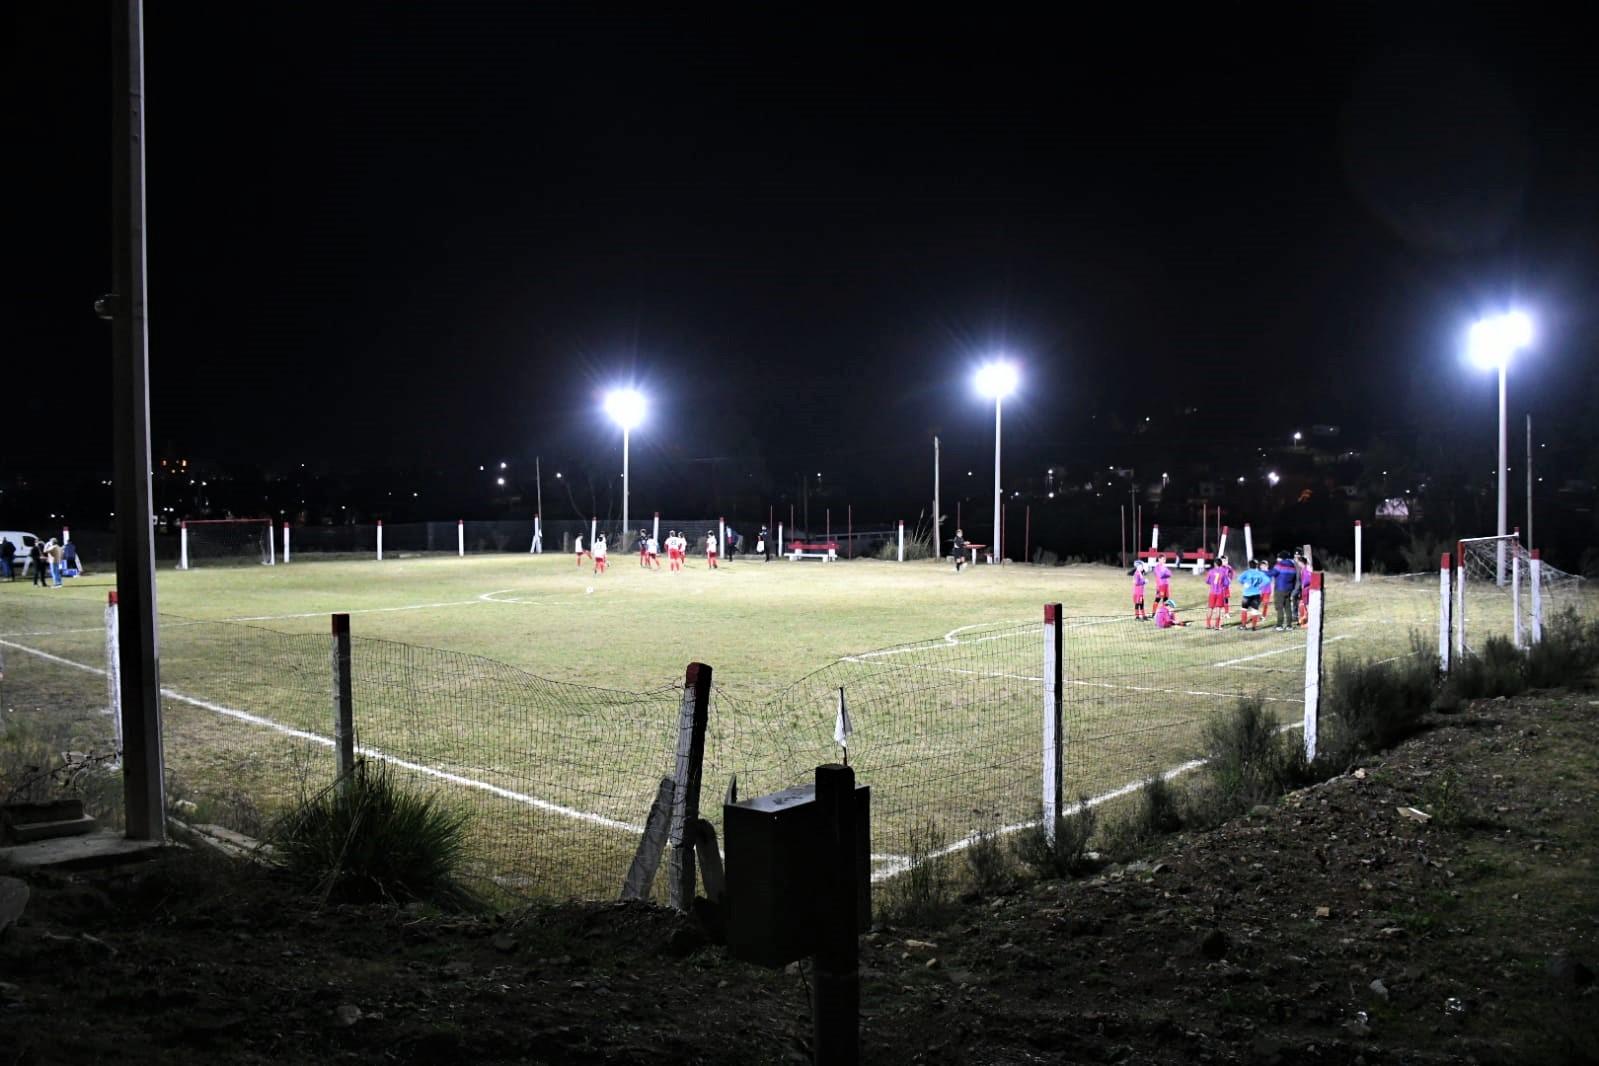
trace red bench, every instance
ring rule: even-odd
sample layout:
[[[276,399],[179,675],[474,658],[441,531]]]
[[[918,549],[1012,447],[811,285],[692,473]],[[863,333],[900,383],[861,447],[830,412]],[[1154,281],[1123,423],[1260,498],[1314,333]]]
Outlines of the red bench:
[[[1203,564],[1207,564],[1215,559],[1215,553],[1202,549],[1196,551],[1177,552],[1162,550],[1144,550],[1136,553],[1136,558],[1149,560],[1170,559],[1175,562],[1181,567],[1186,561],[1196,574]]]
[[[825,561],[836,561],[838,542],[832,540],[820,542],[806,542],[799,540],[792,540],[788,546],[787,556],[792,562],[807,558],[813,558]]]

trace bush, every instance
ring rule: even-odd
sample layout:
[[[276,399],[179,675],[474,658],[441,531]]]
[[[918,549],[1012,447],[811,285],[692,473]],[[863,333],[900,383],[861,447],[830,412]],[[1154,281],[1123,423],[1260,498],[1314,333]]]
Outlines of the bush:
[[[1030,827],[1017,835],[1015,845],[1016,857],[1040,878],[1051,879],[1072,876],[1088,868],[1088,845],[1097,827],[1097,814],[1086,795],[1080,795],[1076,806],[1058,819],[1053,845],[1048,839],[1042,825]]]
[[[905,871],[886,880],[879,911],[890,923],[937,927],[948,919],[955,900],[950,856],[943,854],[944,836],[936,821],[929,821],[911,829],[909,840],[909,866]]]
[[[1107,834],[1107,850],[1114,854],[1123,855],[1131,853],[1161,837],[1180,830],[1184,822],[1178,791],[1164,776],[1157,774],[1145,780],[1138,792],[1133,808],[1114,823]]]
[[[1232,710],[1214,715],[1206,724],[1204,738],[1212,794],[1209,799],[1227,813],[1234,813],[1260,803],[1271,801],[1306,778],[1302,747],[1296,735],[1285,734],[1265,709],[1263,701],[1258,698],[1241,698]]]
[[[1527,688],[1526,658],[1507,637],[1493,636],[1485,641],[1480,652],[1465,655],[1455,660],[1436,697],[1435,703],[1437,710],[1453,713],[1465,701],[1518,695]]]
[[[904,549],[906,561],[933,559],[930,534],[907,532]],[[891,535],[879,547],[875,556],[878,560],[895,561],[899,560],[897,535]]]
[[[1525,654],[1524,673],[1529,688],[1550,688],[1571,685],[1587,687],[1591,684],[1591,675],[1599,663],[1599,622],[1585,622],[1568,608],[1555,616],[1544,628],[1542,640],[1528,648]]]
[[[1340,761],[1386,748],[1416,731],[1424,715],[1432,708],[1439,691],[1438,658],[1416,638],[1412,638],[1412,653],[1393,661],[1369,662],[1345,658],[1336,659],[1329,673],[1322,707],[1327,722],[1325,751],[1329,759]]]
[[[997,832],[987,827],[980,829],[965,852],[967,871],[975,890],[984,895],[992,895],[1003,891],[1011,885],[1014,875],[1012,856]]]
[[[273,827],[272,838],[289,872],[314,885],[324,900],[359,903],[421,901],[454,908],[470,905],[473,898],[454,879],[463,854],[467,816],[439,805],[437,796],[422,796],[402,788],[386,764],[361,761],[347,779],[305,799]]]

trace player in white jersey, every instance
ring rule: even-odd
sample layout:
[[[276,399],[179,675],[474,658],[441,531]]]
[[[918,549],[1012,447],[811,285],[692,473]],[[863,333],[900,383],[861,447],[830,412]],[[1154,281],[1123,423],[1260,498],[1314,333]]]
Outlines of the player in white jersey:
[[[600,535],[595,538],[592,554],[594,565],[594,574],[605,572],[607,564],[607,543],[604,535]]]
[[[647,565],[651,566],[658,571],[660,567],[658,556],[659,545],[657,539],[653,536],[648,536],[645,542],[645,553]]]
[[[584,540],[582,534],[578,533],[575,538],[574,544],[575,561],[580,568],[584,558],[590,554],[584,548]]]
[[[705,549],[708,567],[712,569],[718,569],[718,541],[714,531],[708,531],[706,535]]]

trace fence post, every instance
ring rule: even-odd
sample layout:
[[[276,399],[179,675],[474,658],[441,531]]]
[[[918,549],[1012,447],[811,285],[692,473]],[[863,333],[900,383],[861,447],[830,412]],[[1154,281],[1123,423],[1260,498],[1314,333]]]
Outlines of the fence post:
[[[185,570],[189,569],[188,554],[188,533],[186,521],[180,521],[180,559],[178,569]]]
[[[1451,604],[1450,568],[1451,558],[1450,553],[1444,553],[1441,558],[1440,571],[1439,630],[1439,651],[1440,669],[1445,675],[1449,672],[1451,660],[1450,638]]]
[[[464,557],[464,519],[458,519],[457,539],[458,557]]]
[[[705,737],[712,667],[692,661],[687,667],[680,711],[676,765],[673,780],[673,806],[669,840],[671,846],[669,887],[669,901],[672,907],[682,912],[690,911],[695,896],[696,874],[693,834],[694,824],[698,818]]]
[[[824,868],[817,872],[821,898],[817,902],[817,943],[814,959],[816,998],[813,1021],[814,1061],[819,1066],[854,1066],[860,1061],[859,1030],[860,1007],[858,942],[859,896],[857,807],[854,771],[846,765],[830,764],[815,768],[815,800],[821,825],[819,856]]]
[[[659,530],[660,523],[659,518],[659,512],[653,512],[652,535],[658,546],[660,541]]]
[[[62,544],[64,545],[70,542],[70,528],[64,525],[62,528]]]
[[[1356,520],[1354,527],[1354,580],[1357,584],[1362,578],[1363,546],[1363,528],[1361,520]]]
[[[1524,647],[1524,627],[1520,612],[1522,571],[1520,555],[1512,549],[1511,558],[1512,609],[1513,625],[1513,643],[1517,649]],[[1521,545],[1514,545],[1518,549]]]
[[[1466,590],[1467,570],[1463,545],[1457,547],[1456,557],[1457,561],[1455,603],[1452,610],[1454,625],[1455,657],[1459,659],[1464,657],[1465,651],[1466,607]]]
[[[1057,825],[1061,816],[1064,780],[1063,721],[1063,633],[1061,603],[1051,603],[1044,606],[1043,722],[1042,743],[1043,772],[1042,785],[1042,824],[1045,838],[1052,848],[1056,840]]]
[[[904,523],[901,519],[898,523],[898,531],[897,562],[904,562]]]
[[[718,522],[718,546],[719,558],[726,560],[730,557],[726,541],[726,528],[725,517],[719,517]]]
[[[334,745],[338,786],[342,790],[347,789],[354,766],[354,739],[352,695],[350,619],[348,613],[336,613],[331,616],[332,624],[331,660],[332,664],[332,704]]]
[[[1150,551],[1157,551],[1159,546],[1159,527],[1157,522],[1151,526],[1151,534]]]
[[[1531,549],[1529,578],[1531,597],[1531,642],[1535,644],[1540,643],[1542,639],[1541,565],[1540,549]]]
[[[534,531],[532,540],[530,546],[530,554],[535,554],[542,553],[543,548],[542,539],[541,516],[535,513],[534,520]]]
[[[1024,506],[1024,554],[1023,563],[1031,563],[1030,540],[1030,504]]]
[[[1246,559],[1254,559],[1255,557],[1252,534],[1251,524],[1246,522],[1243,527],[1244,531],[1245,547],[1245,553]]]
[[[847,529],[847,558],[853,559],[853,533],[852,504],[848,504],[846,513]]]
[[[378,518],[376,526],[376,557],[378,561],[382,561],[383,557],[383,521]]]
[[[778,552],[780,556],[786,554],[785,543],[783,537],[784,527],[782,523],[778,523],[776,527],[777,531],[777,538]]]
[[[588,542],[591,552],[597,538],[597,516],[591,516],[591,523],[590,536]]]
[[[1323,618],[1325,604],[1324,577],[1323,573],[1312,573],[1307,616],[1303,729],[1304,735],[1304,748],[1307,760],[1313,761],[1317,754],[1319,714],[1322,674]]]
[[[276,565],[276,537],[272,521],[269,516],[265,522],[265,528],[264,530],[268,551],[267,565]]]
[[[284,521],[282,526],[283,538],[283,561],[286,565],[290,562],[291,552],[291,525],[289,521]]]
[[[117,760],[119,765],[123,748],[123,733],[120,670],[120,647],[118,595],[114,588],[108,592],[105,613],[105,623],[106,639],[105,654],[108,700],[108,712],[113,718]]]

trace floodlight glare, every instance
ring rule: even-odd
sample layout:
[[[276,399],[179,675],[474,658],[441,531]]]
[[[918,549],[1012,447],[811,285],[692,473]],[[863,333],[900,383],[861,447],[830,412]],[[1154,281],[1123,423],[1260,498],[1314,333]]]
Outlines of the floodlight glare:
[[[1494,369],[1505,365],[1516,351],[1528,346],[1532,339],[1532,326],[1530,318],[1522,312],[1516,311],[1480,320],[1471,327],[1468,337],[1468,353],[1472,361],[1482,369]]]
[[[975,375],[975,384],[979,394],[986,398],[995,399],[1002,399],[1013,393],[1018,385],[1019,377],[1016,367],[1008,361],[999,360],[982,365]]]
[[[1279,475],[1274,471],[1268,473],[1267,478],[1268,482],[1272,485],[1276,485],[1280,479]]]
[[[608,390],[604,398],[604,408],[608,416],[622,429],[629,430],[637,426],[643,420],[646,403],[641,393],[630,388]]]

